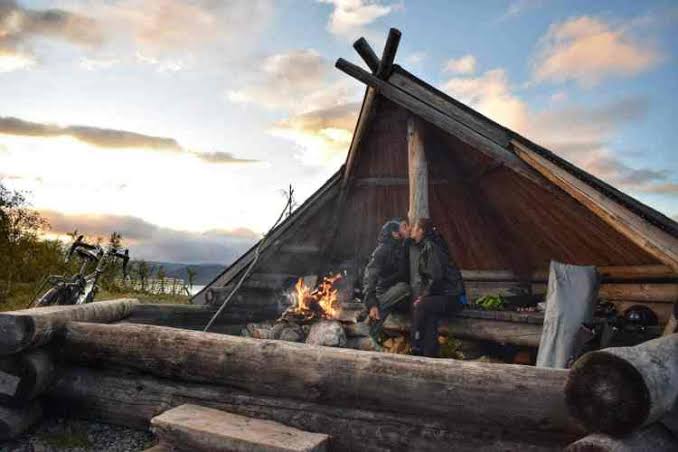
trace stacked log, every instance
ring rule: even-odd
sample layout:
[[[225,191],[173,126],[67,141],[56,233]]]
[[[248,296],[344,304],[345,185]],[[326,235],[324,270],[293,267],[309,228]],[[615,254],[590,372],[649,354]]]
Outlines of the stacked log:
[[[678,450],[678,440],[673,434],[660,424],[655,424],[622,437],[615,437],[600,433],[593,433],[573,443],[566,448],[566,452],[634,452],[641,451],[664,452],[673,452]]]
[[[567,415],[563,392],[567,371],[520,366],[446,360],[365,352],[275,341],[194,332],[154,326],[125,324],[105,325],[72,322],[67,325],[61,354],[75,364],[133,369],[160,377],[223,386],[257,396],[289,399],[341,409],[351,409],[378,412],[408,413],[414,417],[433,418],[453,424],[462,420],[479,431],[489,429],[512,430],[518,421],[521,436],[532,439],[548,435],[555,438],[573,437],[578,430]]]
[[[38,349],[29,352],[8,357],[0,360],[0,402],[14,406],[19,406],[34,399],[46,389],[54,379],[56,371],[55,363],[50,353],[45,349]]]
[[[43,307],[0,313],[0,355],[7,355],[17,353],[23,350],[36,347],[48,343],[53,337],[69,321],[102,322],[114,322],[126,317],[132,310],[133,305],[138,301],[134,299],[119,299],[80,305]]]
[[[670,334],[633,347],[610,348],[588,353],[578,360],[572,368],[565,388],[568,407],[572,416],[578,420],[588,431],[606,433],[612,435],[625,435],[660,421],[678,404],[678,334]]]
[[[77,320],[96,322],[108,322],[117,321],[128,315],[136,301],[131,299],[121,299],[74,306],[53,306],[0,313],[0,440],[10,439],[20,434],[39,420],[42,414],[41,403],[39,397],[50,388],[56,376],[56,366],[48,343],[60,334],[68,321]]]
[[[375,451],[398,450],[440,451],[442,444],[451,449],[465,451],[487,450],[491,451],[522,450],[530,451],[559,449],[573,439],[571,435],[546,434],[532,437],[527,443],[520,429],[489,425],[481,428],[458,419],[452,422],[440,417],[423,416],[404,412],[392,412],[333,406],[324,402],[310,402],[288,397],[273,397],[234,389],[227,386],[158,378],[136,372],[115,372],[73,367],[67,369],[48,395],[49,406],[57,410],[54,414],[73,416],[140,429],[147,429],[152,418],[173,407],[188,403],[210,407],[249,417],[272,420],[303,430],[329,434],[332,438],[331,450],[348,450]]]

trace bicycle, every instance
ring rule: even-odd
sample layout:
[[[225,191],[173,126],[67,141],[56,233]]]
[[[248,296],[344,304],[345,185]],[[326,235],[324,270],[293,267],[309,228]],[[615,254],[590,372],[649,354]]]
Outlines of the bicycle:
[[[97,282],[111,261],[122,259],[123,277],[127,277],[127,265],[129,261],[129,250],[119,251],[115,249],[104,250],[101,246],[86,243],[81,234],[71,245],[66,257],[66,262],[69,262],[73,255],[77,255],[82,261],[78,273],[72,276],[52,275],[48,276],[38,292],[42,292],[46,284],[53,286],[37,297],[31,302],[30,307],[40,307],[58,305],[78,305],[92,302],[98,290]],[[94,271],[86,273],[87,268],[94,263]]]

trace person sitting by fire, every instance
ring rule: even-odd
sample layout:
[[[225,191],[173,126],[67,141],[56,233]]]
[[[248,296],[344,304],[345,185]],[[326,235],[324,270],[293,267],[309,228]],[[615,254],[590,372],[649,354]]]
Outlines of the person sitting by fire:
[[[410,230],[409,225],[406,221],[392,220],[383,225],[379,234],[377,246],[371,256],[370,260],[365,269],[363,285],[364,302],[368,311],[370,325],[369,334],[375,349],[381,350],[380,339],[384,323],[389,314],[398,306],[409,302],[411,295],[410,287],[408,283],[409,275],[409,266],[407,256],[407,248],[404,244],[405,239],[409,237]]]
[[[429,218],[423,218],[418,220],[412,228],[412,237],[415,243],[410,251],[411,279],[411,287],[415,300],[412,307],[412,315],[411,344],[412,354],[431,357],[438,357],[438,324],[441,319],[459,310],[466,301],[465,290],[461,273],[450,254],[448,246],[441,234],[436,230]]]

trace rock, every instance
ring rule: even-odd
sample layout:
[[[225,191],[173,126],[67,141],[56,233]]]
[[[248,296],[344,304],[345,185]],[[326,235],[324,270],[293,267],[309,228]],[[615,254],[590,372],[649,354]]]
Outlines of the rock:
[[[279,340],[285,341],[296,342],[302,342],[304,339],[304,335],[303,331],[300,327],[295,325],[295,327],[291,327],[285,328],[279,336]]]
[[[337,347],[343,347],[346,345],[347,341],[346,335],[343,328],[339,322],[335,321],[320,321],[312,325],[306,341],[307,344]]]
[[[372,341],[369,337],[348,337],[346,347],[358,350],[365,351],[375,351],[374,345]]]
[[[251,323],[247,324],[246,328],[249,333],[250,337],[261,339],[272,339],[272,335],[271,332],[274,325],[270,322],[266,321],[266,322],[255,323]]]

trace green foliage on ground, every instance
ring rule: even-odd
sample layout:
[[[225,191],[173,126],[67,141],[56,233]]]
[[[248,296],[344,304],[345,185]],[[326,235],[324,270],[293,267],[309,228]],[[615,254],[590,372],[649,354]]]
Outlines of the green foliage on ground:
[[[69,429],[62,432],[46,433],[40,435],[40,439],[49,446],[57,450],[82,449],[90,450],[94,446],[90,440],[86,432],[75,429]]]
[[[31,209],[24,194],[4,187],[0,180],[0,312],[27,308],[36,295],[43,292],[47,288],[43,283],[47,275],[71,275],[76,274],[82,262],[75,258],[66,263],[65,258],[69,245],[59,240],[44,240],[44,233],[49,230],[49,225],[39,213]],[[163,293],[157,294],[149,293],[148,282],[151,278],[163,279],[166,272],[162,266],[155,268],[144,261],[130,262],[129,273],[138,283],[134,288],[121,283],[123,279],[122,268],[118,262],[110,264],[101,276],[98,283],[99,288],[95,300],[126,297],[137,298],[144,303],[169,303],[186,304],[190,302],[187,294],[178,294],[180,287],[161,287]],[[87,237],[87,243],[96,243],[106,248],[119,249],[123,248],[123,236],[113,231],[107,241],[99,237]],[[195,276],[195,272],[188,272],[189,288]],[[74,240],[78,235],[78,230],[69,234]],[[92,265],[88,265],[87,272],[93,271]]]

